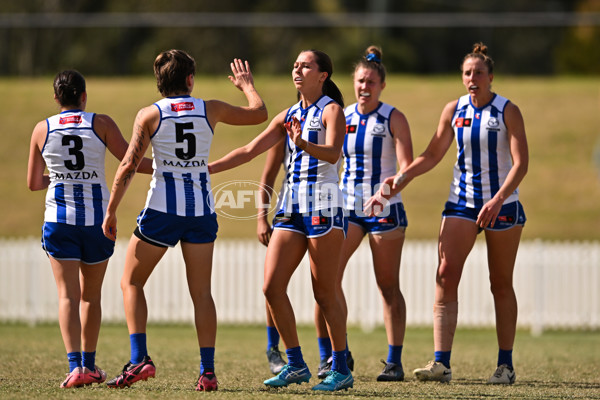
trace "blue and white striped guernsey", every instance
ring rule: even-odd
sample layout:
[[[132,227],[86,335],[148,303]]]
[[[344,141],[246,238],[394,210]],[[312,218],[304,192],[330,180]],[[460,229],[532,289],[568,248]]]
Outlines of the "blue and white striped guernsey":
[[[492,100],[486,105],[480,108],[474,107],[469,94],[459,98],[454,115],[451,122],[454,130],[457,144],[457,161],[454,168],[454,175],[450,190],[448,201],[463,206],[475,208],[480,208],[496,194],[506,178],[512,166],[512,161],[507,131],[504,118],[504,110],[509,101],[504,97],[494,94]],[[518,200],[518,188],[503,203],[507,204]]]
[[[158,127],[151,137],[154,170],[146,202],[146,207],[161,212],[182,216],[200,216],[214,213],[209,206],[213,204],[207,163],[213,135],[213,131],[207,120],[204,100],[188,96],[173,97],[163,98],[154,104],[160,111],[160,122]]]
[[[94,113],[89,113],[78,110],[69,110],[47,118],[47,131],[46,140],[41,152],[49,172],[50,182],[46,196],[46,205],[44,221],[58,223],[83,226],[102,225],[109,195],[105,179],[105,172],[104,165],[106,145],[97,135],[93,129]]]
[[[360,114],[355,103],[345,108],[346,126],[346,134],[343,148],[344,166],[341,187],[344,197],[344,208],[351,210],[363,210],[363,203],[376,193],[382,180],[396,174],[397,160],[394,140],[390,127],[390,117],[395,108],[385,103],[379,103],[378,107],[369,114]],[[400,193],[389,199],[389,203],[397,203],[402,201]]]
[[[288,136],[287,143],[289,154],[287,165],[287,173],[281,211],[288,213],[302,213],[338,207],[342,207],[342,197],[338,185],[338,164],[333,164],[313,157],[296,146]],[[320,99],[305,109],[300,102],[290,108],[285,119],[286,124],[294,116],[300,121],[302,128],[302,139],[315,144],[325,144],[326,130],[322,120],[322,114],[325,106],[335,100],[323,95]]]

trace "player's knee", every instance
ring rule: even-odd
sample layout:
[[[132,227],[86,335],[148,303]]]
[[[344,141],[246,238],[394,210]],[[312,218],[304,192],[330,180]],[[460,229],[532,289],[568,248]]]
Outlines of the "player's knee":
[[[87,293],[84,291],[81,296],[81,302],[86,303],[90,306],[99,306],[101,303],[101,293],[93,294]]]
[[[460,281],[460,268],[445,260],[439,265],[436,277],[436,282],[438,286],[444,289],[452,290],[457,289]]]
[[[79,293],[66,293],[59,297],[59,301],[63,304],[68,306],[69,307],[79,307],[80,302],[81,298]]]
[[[323,309],[328,309],[331,305],[335,303],[336,299],[335,293],[333,291],[331,287],[327,289],[323,288],[322,289],[315,287],[314,290],[314,298],[317,304]]]
[[[398,282],[393,280],[389,280],[385,282],[379,282],[378,286],[381,294],[384,299],[392,300],[397,299],[401,297],[401,293]]]
[[[509,297],[514,296],[514,290],[511,281],[493,281],[490,285],[490,289],[492,293],[495,298],[505,298]]]
[[[267,301],[267,302],[271,303],[276,300],[277,296],[280,295],[281,291],[277,289],[277,287],[276,286],[271,284],[265,283],[263,286],[263,293]]]

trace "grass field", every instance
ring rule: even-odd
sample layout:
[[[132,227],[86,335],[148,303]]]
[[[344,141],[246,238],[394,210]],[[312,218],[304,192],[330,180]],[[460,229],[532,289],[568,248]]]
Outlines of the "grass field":
[[[497,76],[493,88],[517,104],[524,115],[530,150],[530,170],[521,186],[521,197],[528,219],[523,239],[600,240],[600,130],[600,78],[547,77],[543,78],[508,77]],[[0,236],[38,236],[43,218],[44,192],[30,193],[26,187],[26,171],[30,134],[36,122],[58,111],[52,97],[52,77],[33,79],[0,79],[3,95],[1,100],[3,144],[0,149],[0,209],[5,210],[0,227]],[[382,100],[394,105],[405,113],[411,126],[415,156],[423,151],[435,129],[443,106],[449,101],[462,95],[464,91],[458,74],[451,77],[389,76]],[[441,208],[447,197],[456,151],[451,147],[442,163],[426,175],[415,180],[403,193],[409,221],[408,239],[429,239],[437,237]],[[137,110],[159,99],[153,78],[92,78],[88,80],[88,110],[112,115],[128,140]],[[257,76],[256,82],[269,110],[270,118],[296,101],[290,78]],[[119,231],[128,237],[134,226],[136,216],[144,204],[150,176],[137,175],[119,210]],[[241,127],[217,126],[210,159],[214,160],[235,147],[245,144],[267,124],[256,127]],[[200,77],[196,79],[195,96],[221,99],[238,104],[243,104],[243,96],[231,85],[226,77]],[[264,155],[243,167],[213,176],[213,186],[232,180],[258,180],[264,163]],[[220,238],[252,238],[255,234],[255,222],[220,219]],[[351,80],[346,76],[336,76],[336,81],[342,90],[349,105],[354,99]],[[117,162],[111,155],[107,157],[107,181],[111,184]]]
[[[355,360],[355,388],[328,396],[315,394],[309,389],[319,381],[314,377],[309,384],[295,385],[280,390],[266,389],[261,381],[270,377],[264,353],[266,338],[264,326],[220,326],[217,339],[216,370],[220,385],[219,392],[201,394],[193,390],[198,371],[199,358],[193,326],[148,326],[149,350],[157,366],[157,377],[122,390],[112,390],[100,385],[73,390],[58,389],[67,370],[65,353],[57,325],[28,326],[2,324],[0,330],[0,399],[47,398],[125,399],[194,398],[205,395],[221,399],[280,398],[355,398],[478,399],[600,399],[600,378],[597,371],[600,360],[600,335],[596,332],[546,332],[540,337],[533,337],[526,331],[518,331],[514,354],[517,382],[511,386],[489,386],[484,383],[495,367],[496,350],[494,330],[457,330],[452,362],[454,380],[450,384],[422,383],[414,381],[411,370],[424,365],[432,354],[432,334],[430,328],[412,328],[407,330],[403,360],[407,381],[399,383],[381,383],[374,380],[382,368],[380,361],[388,352],[383,328],[368,332],[353,328],[349,329],[349,344]],[[110,378],[117,374],[129,357],[128,337],[125,325],[108,325],[102,327],[98,350],[98,364],[107,371]],[[300,327],[300,337],[305,358],[314,374],[318,361],[318,353],[313,327]]]

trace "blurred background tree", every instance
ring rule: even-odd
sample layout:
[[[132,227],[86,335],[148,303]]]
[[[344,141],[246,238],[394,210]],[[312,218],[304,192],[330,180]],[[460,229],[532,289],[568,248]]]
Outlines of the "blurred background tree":
[[[330,54],[342,73],[350,71],[352,62],[370,43],[383,46],[386,65],[392,73],[443,74],[456,72],[463,56],[474,42],[482,41],[489,46],[492,57],[502,62],[496,66],[504,74],[600,74],[600,0],[503,0],[480,0],[476,2],[468,0],[314,0],[303,2],[288,0],[228,0],[193,2],[150,0],[25,0],[0,3],[0,76],[25,76],[50,75],[63,68],[71,67],[79,69],[87,75],[130,75],[151,74],[150,63],[157,53],[168,48],[183,48],[195,56],[200,74],[224,73],[223,68],[234,57],[248,58],[253,64],[256,71],[265,74],[289,73],[291,62],[301,49],[318,48]]]

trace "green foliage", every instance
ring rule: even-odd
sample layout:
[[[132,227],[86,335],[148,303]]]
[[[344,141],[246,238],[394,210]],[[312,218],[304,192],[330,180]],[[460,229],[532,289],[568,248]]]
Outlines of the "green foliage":
[[[267,390],[261,382],[270,377],[265,354],[266,334],[263,326],[220,326],[217,335],[215,365],[220,389],[209,396],[222,399],[309,398],[313,399],[346,398],[496,399],[513,398],[526,399],[555,398],[600,399],[600,381],[595,368],[600,362],[600,337],[597,332],[549,332],[540,337],[533,337],[523,330],[517,333],[514,354],[517,382],[509,387],[484,384],[495,368],[497,351],[495,332],[490,329],[473,330],[457,329],[452,359],[453,380],[450,384],[420,383],[413,380],[412,369],[424,366],[433,355],[431,328],[412,328],[407,330],[402,358],[407,381],[396,383],[375,382],[375,378],[383,367],[379,360],[387,355],[386,333],[381,327],[369,332],[350,327],[348,334],[350,348],[356,361],[354,388],[344,392],[321,395],[313,393],[310,388],[319,381],[314,376],[309,383],[276,390]],[[187,325],[149,325],[148,330],[148,349],[157,367],[157,378],[136,383],[132,388],[117,390],[98,385],[72,390],[58,389],[67,368],[66,355],[57,325],[31,326],[0,324],[0,397],[13,399],[54,398],[118,399],[129,398],[161,399],[166,398],[197,399],[200,394],[192,390],[198,374],[199,354],[194,327]],[[109,379],[118,374],[129,357],[128,333],[124,325],[102,326],[97,351],[97,362],[109,374]],[[298,329],[304,357],[314,374],[318,363],[318,353],[314,328],[305,326]]]
[[[333,25],[300,26],[291,23],[282,27],[271,24],[283,14],[292,19],[299,15],[310,15],[309,21],[325,21],[335,14],[353,14],[370,21],[374,13],[409,13],[432,14],[435,22],[437,13],[469,15],[479,13],[495,16],[510,12],[559,12],[572,17],[577,12],[598,13],[599,9],[594,0],[538,0],[525,2],[520,0],[440,1],[407,0],[403,1],[382,0],[369,2],[348,0],[299,2],[288,0],[224,0],[216,2],[183,2],[177,1],[59,0],[53,1],[0,2],[0,16],[8,15],[8,21],[0,26],[3,50],[0,54],[0,75],[36,76],[54,73],[57,69],[75,68],[87,75],[143,75],[149,73],[148,62],[160,51],[172,48],[183,48],[196,57],[200,71],[204,73],[220,73],[223,62],[235,57],[249,58],[263,74],[288,72],[290,62],[300,49],[317,48],[330,54],[342,72],[350,72],[350,63],[369,45],[374,43],[384,47],[388,69],[393,72],[418,74],[455,72],[462,58],[475,42],[483,41],[490,47],[490,54],[498,61],[498,71],[514,74],[599,74],[600,47],[597,22],[572,26],[567,23],[554,25],[555,17],[551,14],[546,17],[547,26],[532,21],[531,26],[489,26],[485,19],[474,26],[455,26],[452,19],[444,27],[402,26],[394,28],[344,24],[344,19]],[[44,15],[42,21],[57,21],[57,14],[67,17],[75,13],[89,17],[112,16],[114,20],[98,23],[97,19],[76,27],[67,22],[48,25],[34,23],[12,25],[22,18],[10,18],[11,14]],[[179,20],[193,13],[198,20],[210,13],[229,14],[231,21],[224,26],[190,25]],[[244,27],[245,17],[256,13],[271,13],[273,17],[256,26]],[[142,20],[148,13],[169,26],[155,26]],[[581,30],[591,31],[582,35]],[[171,13],[180,13],[178,18]]]

